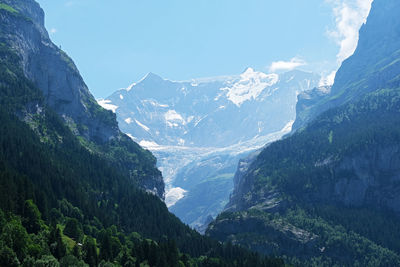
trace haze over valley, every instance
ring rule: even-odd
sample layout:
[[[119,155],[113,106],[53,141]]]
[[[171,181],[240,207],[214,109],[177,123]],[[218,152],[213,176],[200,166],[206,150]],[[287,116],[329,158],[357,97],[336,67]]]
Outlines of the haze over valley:
[[[394,0],[230,1],[155,1],[37,0],[0,0],[0,172],[0,266],[114,267],[217,267],[350,266],[400,266],[400,1]]]

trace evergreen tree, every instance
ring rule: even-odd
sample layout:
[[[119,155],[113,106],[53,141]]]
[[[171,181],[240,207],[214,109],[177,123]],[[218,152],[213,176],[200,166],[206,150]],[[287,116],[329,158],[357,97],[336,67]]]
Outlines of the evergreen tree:
[[[9,267],[16,267],[20,266],[20,263],[17,257],[17,256],[13,250],[6,246],[4,246],[0,248],[0,266]]]
[[[21,221],[17,218],[13,218],[8,222],[7,222],[3,228],[0,238],[4,242],[5,246],[9,247],[13,251],[15,252],[19,260],[23,260],[26,255],[29,237],[27,233],[25,228],[22,226]]]
[[[29,199],[25,201],[24,210],[24,217],[23,224],[28,233],[32,233],[36,234],[40,231],[41,225],[41,215],[39,210],[33,201],[33,200]]]
[[[82,259],[82,255],[81,248],[78,244],[75,244],[74,248],[73,246],[72,255],[74,255],[77,259],[81,260]]]
[[[60,229],[57,227],[52,227],[49,237],[49,244],[50,250],[54,257],[55,257],[60,260],[62,258],[66,255],[66,247],[62,240],[61,233]]]
[[[66,256],[60,260],[60,267],[87,267],[88,265],[84,263],[84,262],[78,259],[74,256],[73,255],[69,255],[67,256]]]
[[[98,263],[98,258],[96,245],[94,239],[90,237],[86,237],[86,238],[83,245],[83,258],[86,263],[91,267],[97,267]]]
[[[58,261],[53,256],[47,255],[45,255],[43,256],[35,262],[34,266],[37,267],[60,267],[60,265]]]
[[[82,225],[79,223],[77,219],[73,218],[68,218],[63,232],[64,232],[64,234],[74,239],[75,241],[80,242],[82,241],[83,235]]]

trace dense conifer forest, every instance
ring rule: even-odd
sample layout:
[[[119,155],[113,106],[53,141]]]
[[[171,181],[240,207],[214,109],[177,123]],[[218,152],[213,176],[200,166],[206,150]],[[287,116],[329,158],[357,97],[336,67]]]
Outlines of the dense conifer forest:
[[[182,223],[174,215],[170,214],[164,203],[156,196],[139,189],[135,178],[150,175],[146,170],[154,169],[154,157],[148,152],[144,152],[126,136],[124,147],[128,147],[128,152],[121,150],[121,142],[102,147],[103,151],[108,149],[115,150],[105,156],[91,143],[72,133],[70,127],[46,104],[46,100],[39,89],[25,77],[19,63],[21,59],[7,43],[0,32],[0,125],[0,206],[0,266],[283,266],[282,260],[266,258],[258,254],[230,244],[223,244],[202,236]],[[127,175],[123,167],[123,161],[134,160],[135,156],[144,159],[136,162],[137,168],[134,175]],[[11,7],[1,3],[0,12],[15,12]],[[133,158],[123,158],[128,154]]]

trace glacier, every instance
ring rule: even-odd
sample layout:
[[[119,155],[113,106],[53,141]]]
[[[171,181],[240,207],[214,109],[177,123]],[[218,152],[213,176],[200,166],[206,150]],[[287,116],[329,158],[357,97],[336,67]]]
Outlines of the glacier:
[[[118,90],[100,103],[116,112],[120,128],[142,146],[151,151],[158,158],[158,167],[162,171],[166,187],[165,201],[170,210],[186,223],[199,230],[205,222],[209,221],[209,216],[214,217],[223,209],[233,188],[233,178],[239,159],[242,158],[289,133],[295,117],[297,97],[300,93],[318,86],[322,78],[317,74],[296,70],[280,74],[260,72],[248,67],[242,74],[226,76],[193,79],[186,81],[173,81],[162,78],[153,73],[147,74],[144,78],[124,89]]]

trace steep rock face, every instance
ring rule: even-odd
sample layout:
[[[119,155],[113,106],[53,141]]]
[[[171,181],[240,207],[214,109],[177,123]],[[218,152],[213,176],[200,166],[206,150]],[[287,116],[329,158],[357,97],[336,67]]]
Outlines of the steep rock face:
[[[266,227],[255,230],[247,228],[245,219],[234,219],[248,213],[266,225],[276,220],[291,224],[316,236],[310,257],[301,261],[303,265],[322,264],[335,264],[352,266],[356,264],[382,266],[399,264],[400,248],[394,245],[391,235],[400,225],[399,199],[400,185],[399,181],[400,103],[399,69],[400,55],[397,51],[400,43],[399,22],[400,2],[375,0],[367,24],[360,30],[360,41],[356,53],[344,63],[339,71],[330,94],[315,90],[301,96],[298,109],[308,112],[314,119],[310,122],[310,117],[300,117],[299,130],[290,136],[267,146],[246,169],[245,173],[238,172],[239,182],[235,184],[234,192],[226,209],[208,228],[207,233],[222,240],[230,240],[266,253],[272,253],[267,244],[273,242],[276,246],[274,253],[289,255],[294,258],[302,258],[302,254],[288,252],[288,233],[282,232],[277,240],[274,231],[265,232]],[[262,235],[264,239],[255,241],[249,237]],[[363,220],[368,217],[369,223],[375,225],[372,230]],[[319,107],[318,112],[326,111],[317,116],[314,107]],[[368,257],[374,257],[377,261],[373,264]],[[356,250],[360,243],[365,248]],[[391,260],[385,262],[390,254]],[[388,235],[384,234],[389,228]]]
[[[246,157],[242,159],[240,159],[237,168],[236,172],[233,179],[234,183],[235,192],[230,197],[230,202],[226,205],[225,210],[232,211],[243,210],[242,203],[237,197],[243,195],[244,193],[249,191],[252,183],[251,179],[245,179],[245,176],[249,169],[252,163],[254,162],[261,150],[252,153]]]
[[[372,92],[383,87],[390,88],[395,88],[399,86],[400,80],[398,73],[400,66],[400,23],[397,17],[400,9],[400,2],[391,0],[387,1],[378,1],[372,1],[372,7],[366,23],[360,29],[359,39],[357,48],[352,56],[345,60],[336,75],[334,84],[330,93],[324,96],[316,95],[306,109],[298,108],[297,118],[293,128],[297,129],[307,124],[323,112],[331,108],[336,107],[349,102],[356,101],[361,97],[368,93]],[[302,105],[300,99],[298,105]]]
[[[212,233],[213,237],[220,240],[232,242],[234,244],[244,245],[243,240],[239,240],[234,237],[235,234],[244,233],[251,233],[245,238],[248,248],[261,253],[272,255],[280,254],[289,255],[300,255],[304,258],[319,254],[319,250],[317,246],[318,236],[314,234],[294,226],[289,223],[277,220],[263,218],[253,212],[245,212],[229,214],[218,218],[218,224],[211,224],[207,233]],[[285,243],[284,247],[279,245]]]
[[[82,142],[90,151],[95,151],[113,162],[126,174],[136,181],[139,186],[163,198],[164,192],[164,183],[160,172],[155,168],[156,160],[149,152],[142,149],[119,130],[115,115],[111,112],[100,107],[92,96],[72,60],[60,49],[52,43],[44,26],[44,12],[34,0],[0,0],[3,7],[0,11],[0,25],[1,45],[12,51],[18,58],[18,62],[25,76],[42,92],[44,99],[43,105],[49,107],[61,116],[75,135],[82,137]],[[21,116],[27,118],[32,117],[28,113],[44,109],[36,103],[30,103]]]
[[[333,185],[332,195],[330,198],[339,200],[345,205],[361,206],[365,205],[377,208],[385,208],[391,210],[400,216],[400,198],[396,192],[400,192],[400,146],[396,145],[389,145],[391,146],[376,147],[353,156],[345,158],[336,166],[336,172],[340,174]],[[348,173],[353,173],[354,177],[345,176]]]
[[[310,116],[312,116],[313,108],[317,105],[329,94],[331,90],[331,86],[324,86],[322,87],[317,87],[310,90],[305,91],[299,94],[298,97],[296,107],[296,118],[292,128],[293,133],[300,128],[306,126],[310,119]]]
[[[351,207],[371,207],[378,209],[390,210],[400,216],[399,199],[397,193],[400,192],[400,161],[400,147],[392,144],[388,146],[371,146],[366,150],[345,156],[339,160],[334,160],[330,157],[322,161],[315,161],[314,167],[321,169],[329,168],[329,172],[324,173],[330,177],[322,183],[319,183],[314,190],[307,190],[303,187],[292,195],[300,198],[304,201],[311,203],[321,203],[333,205],[341,205]],[[244,175],[239,169],[235,176],[242,176],[242,181],[236,185],[234,193],[225,209],[227,211],[241,211],[253,208],[271,212],[281,211],[288,207],[288,201],[283,197],[283,193],[287,194],[284,189],[277,190],[272,186],[265,186],[261,188],[255,184],[257,182],[260,165],[256,163],[250,167]]]
[[[98,100],[100,104],[116,113],[121,129],[142,145],[153,151],[158,159],[158,165],[163,172],[167,186],[166,202],[172,212],[186,223],[197,228],[206,223],[209,216],[215,217],[226,204],[233,187],[232,179],[239,159],[260,148],[267,143],[278,139],[289,131],[295,116],[295,106],[297,94],[316,86],[320,80],[319,75],[296,70],[280,74],[267,74],[249,68],[239,75],[198,79],[187,81],[170,81],[152,73],[147,74],[143,79],[125,89],[118,90],[106,99]]]
[[[8,4],[20,12],[18,17],[3,12],[1,20],[1,30],[6,40],[21,58],[22,67],[26,76],[37,86],[41,89],[46,99],[47,104],[72,124],[76,124],[82,135],[93,141],[103,143],[115,138],[119,135],[119,130],[113,115],[106,111],[99,111],[95,114],[97,108],[95,100],[89,91],[72,60],[60,49],[52,43],[44,26],[44,12],[36,2],[32,0],[22,1],[4,0],[4,3]]]
[[[271,144],[263,150],[249,166],[241,166],[248,170],[243,173],[238,172],[233,194],[225,210],[209,227],[206,233],[222,240],[227,240],[244,245],[264,253],[275,253],[301,259],[304,265],[308,265],[319,256],[327,257],[326,261],[353,266],[356,259],[370,265],[366,259],[374,254],[387,253],[395,255],[387,264],[397,264],[400,251],[384,233],[388,228],[391,233],[400,226],[399,194],[400,190],[400,127],[400,89],[378,91],[368,96],[361,101],[328,111],[320,116],[312,123],[298,132],[282,140]],[[301,238],[283,230],[287,224],[315,236],[315,240],[307,245],[305,251],[300,239],[293,243],[284,240],[290,239]],[[282,222],[275,231],[267,230],[274,221]],[[355,252],[354,247],[363,242],[368,249]],[[255,221],[259,222],[260,227],[247,227]],[[336,228],[345,234],[339,237]],[[374,224],[375,228],[371,230],[367,224]],[[380,263],[386,257],[377,256]],[[251,214],[251,221],[246,217],[247,213]],[[390,221],[390,226],[385,224],[386,220]],[[274,250],[270,245],[275,243]],[[368,223],[363,221],[364,215]]]

